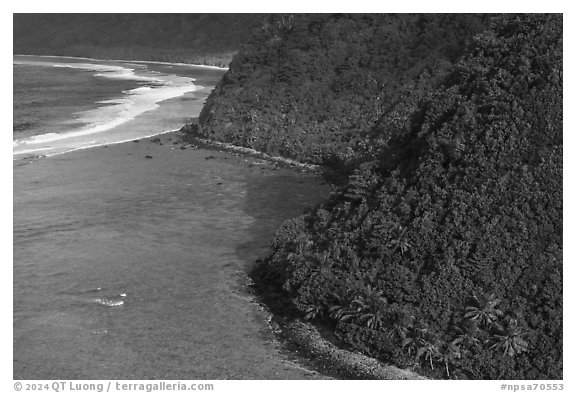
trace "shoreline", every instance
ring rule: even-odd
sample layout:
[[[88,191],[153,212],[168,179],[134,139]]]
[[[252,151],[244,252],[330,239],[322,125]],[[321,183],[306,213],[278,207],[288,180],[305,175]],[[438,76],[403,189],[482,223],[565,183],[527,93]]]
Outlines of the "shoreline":
[[[175,62],[148,61],[144,60],[132,60],[110,59],[100,59],[84,57],[69,56],[51,55],[20,54],[13,54],[13,56],[33,57],[52,58],[67,59],[65,58],[80,60],[87,60],[99,62],[106,62],[104,61],[114,62],[144,64],[148,63],[151,64],[167,65],[186,66],[203,68],[221,70],[228,70],[230,67],[223,67],[207,65],[187,63]]]
[[[321,379],[326,377],[290,358],[270,329],[268,319],[246,285],[250,262],[265,254],[274,229],[285,219],[322,200],[330,190],[315,176],[268,164],[256,165],[259,160],[239,157],[226,153],[188,147],[180,142],[180,133],[173,132],[132,142],[76,151],[14,168],[14,260],[15,310],[18,316],[15,323],[14,376],[18,379],[130,379]],[[98,297],[121,293],[127,294],[122,306],[109,309],[94,301],[86,288],[101,288]],[[55,307],[49,311],[39,307],[47,298]],[[43,367],[47,359],[57,359],[56,366]],[[115,358],[103,358],[100,354],[116,352]],[[60,344],[63,336],[71,337],[66,346]],[[80,344],[84,349],[80,358],[75,350]],[[44,276],[50,277],[50,284],[42,285]],[[40,281],[30,280],[31,271]],[[65,286],[66,292],[53,290]],[[182,314],[182,307],[192,310]]]
[[[288,321],[273,313],[261,300],[258,294],[250,291],[251,301],[259,305],[262,311],[267,317],[267,328],[273,336],[277,340],[282,352],[295,362],[311,372],[316,372],[329,378],[346,379],[366,379],[385,380],[426,379],[411,371],[384,364],[377,360],[356,352],[349,351],[335,344],[329,340],[310,322],[298,320]],[[266,161],[275,168],[281,167],[288,170],[318,173],[320,166],[300,163],[293,160],[277,157],[273,157],[255,150],[215,141],[205,139],[195,138],[199,145],[193,145],[181,129],[161,132],[145,137],[96,146],[89,146],[66,152],[43,156],[30,157],[18,166],[34,163],[40,158],[56,157],[68,153],[89,154],[77,151],[95,148],[105,149],[109,146],[122,144],[140,142],[145,146],[168,145],[171,150],[178,150],[190,148],[197,150],[215,151],[226,154],[233,154],[246,162],[246,158]],[[90,154],[99,154],[93,150]],[[253,162],[249,166],[259,163]]]
[[[348,351],[325,339],[312,324],[302,321],[282,321],[262,304],[258,295],[254,293],[251,300],[260,305],[267,316],[267,328],[278,342],[281,348],[299,363],[310,369],[330,377],[349,379],[418,379],[412,373],[383,364],[376,360],[360,354]],[[254,161],[248,165],[261,167],[261,163],[255,160],[263,160],[274,169],[283,168],[293,171],[307,172],[317,175],[321,174],[322,166],[304,163],[280,156],[273,156],[253,149],[208,139],[188,132],[190,125],[197,121],[197,117],[181,127],[152,133],[147,135],[112,142],[93,144],[61,152],[33,155],[24,154],[13,156],[14,166],[22,166],[34,163],[43,158],[67,156],[67,153],[76,153],[82,156],[101,155],[102,151],[94,151],[94,148],[106,149],[110,146],[125,144],[129,142],[144,142],[137,145],[156,146],[156,139],[161,139],[160,145],[170,143],[171,150],[184,149],[189,147],[232,154],[246,161]],[[74,58],[65,56],[37,56],[55,58]],[[133,147],[128,145],[121,150],[129,150]],[[153,153],[146,159],[157,155]],[[311,203],[307,207],[315,205]]]
[[[252,295],[268,316],[270,329],[290,355],[306,366],[327,376],[339,379],[397,380],[426,380],[429,379],[415,372],[384,363],[358,352],[353,352],[345,349],[325,337],[326,332],[322,333],[315,325],[310,322],[299,319],[289,320],[273,312],[255,290]],[[235,154],[241,157],[247,157],[261,159],[289,169],[313,173],[318,175],[323,166],[303,163],[287,158],[269,155],[253,149],[199,137],[184,131],[189,125],[181,129],[181,142],[195,148],[206,149]],[[252,287],[256,284],[253,277],[249,277],[249,282]]]
[[[341,379],[368,380],[427,380],[429,379],[415,372],[397,367],[393,365],[383,363],[375,359],[357,352],[352,352],[337,345],[325,337],[327,332],[323,332],[311,323],[297,319],[293,321],[286,321],[278,322],[273,319],[273,323],[271,327],[289,349],[296,352],[294,356],[303,358],[306,364],[325,375]]]
[[[155,137],[162,135],[180,131],[178,128],[173,130],[169,130],[154,134],[141,137],[133,138],[120,141],[115,141],[113,142],[94,145],[85,146],[73,149],[68,151],[51,154],[44,155],[41,157],[52,157],[73,152],[83,150],[94,148],[102,147],[106,147],[118,144],[132,142],[143,139],[143,140]]]
[[[13,139],[13,160],[25,157],[51,156],[62,153],[158,135],[180,129],[193,117],[198,115],[206,98],[223,71],[207,71],[192,67],[188,69],[174,69],[174,76],[168,74],[156,75],[152,64],[138,72],[139,66],[129,63],[114,64],[110,62],[84,64],[71,62],[72,57],[26,55],[27,57],[14,57],[13,62],[27,64],[43,64],[85,69],[90,71],[89,76],[108,80],[103,82],[94,81],[89,83],[103,83],[110,92],[103,101],[101,96],[95,96],[92,102],[86,102],[81,109],[66,116],[72,119],[70,128],[58,128],[58,122],[47,128],[38,127],[22,134],[14,132]],[[114,91],[113,86],[126,83],[127,88]],[[37,112],[49,121],[48,110]],[[26,115],[34,107],[22,111]],[[62,124],[67,125],[66,120],[59,120]],[[182,116],[174,116],[173,113],[182,113]],[[159,119],[167,118],[156,122],[154,115]],[[146,119],[153,121],[145,124]],[[112,72],[106,72],[109,66]],[[91,97],[90,93],[83,96]],[[140,82],[146,78],[146,83]]]
[[[187,134],[183,130],[179,130],[182,134],[183,142],[188,144],[196,148],[201,148],[226,152],[246,157],[261,159],[278,165],[296,170],[298,170],[315,173],[319,172],[322,167],[318,165],[303,163],[292,159],[279,156],[272,156],[254,149],[239,146],[228,143],[211,140],[194,136]]]
[[[374,359],[361,354],[348,351],[325,339],[315,326],[307,322],[299,321],[282,321],[262,304],[257,294],[252,294],[252,301],[260,304],[268,318],[268,328],[284,349],[299,362],[327,376],[339,378],[366,379],[421,379],[424,378],[414,373],[391,366],[385,365]],[[254,149],[233,145],[228,143],[211,140],[195,135],[186,132],[190,122],[180,128],[161,131],[147,135],[113,142],[85,146],[58,153],[17,157],[13,155],[14,166],[20,166],[30,164],[44,158],[61,156],[70,153],[98,148],[102,149],[129,142],[147,142],[143,145],[151,146],[166,143],[166,137],[173,145],[171,149],[185,149],[189,146],[195,148],[216,151],[235,155],[241,158],[249,158],[257,160],[263,160],[275,167],[280,167],[296,171],[308,172],[318,174],[323,168],[319,165],[309,164],[279,156],[272,156]],[[222,69],[222,67],[205,66],[192,64],[144,61],[103,60],[68,56],[53,56],[21,55],[34,57],[83,59],[95,61],[114,61],[130,63],[170,64]],[[101,154],[99,151],[79,154],[91,156]],[[156,142],[154,139],[164,136],[161,142]],[[260,165],[257,161],[249,165]],[[123,150],[131,148],[126,146]]]

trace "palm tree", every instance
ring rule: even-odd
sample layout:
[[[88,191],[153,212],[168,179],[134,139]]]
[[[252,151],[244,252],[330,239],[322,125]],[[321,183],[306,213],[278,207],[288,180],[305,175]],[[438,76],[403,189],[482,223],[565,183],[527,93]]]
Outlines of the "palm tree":
[[[416,351],[425,344],[423,338],[416,336],[408,336],[403,340],[402,345],[402,347],[406,349],[409,355],[411,355],[413,351]]]
[[[498,328],[499,332],[493,336],[491,340],[493,344],[490,347],[490,349],[503,349],[503,353],[509,356],[513,356],[520,353],[528,351],[528,343],[522,338],[527,333],[519,327],[516,319],[511,319],[507,321],[506,328]]]
[[[394,238],[388,242],[389,247],[393,248],[393,251],[396,252],[400,250],[402,257],[412,246],[408,239],[407,229],[400,226],[396,229],[396,234]]]
[[[334,299],[337,304],[329,308],[330,317],[339,322],[343,322],[348,320],[356,316],[356,311],[353,307],[353,302],[356,297],[353,294],[353,293],[346,288],[339,288],[334,292],[330,294]]]
[[[425,336],[429,334],[428,329],[424,326],[420,325],[416,325],[409,328],[405,337],[402,342],[402,347],[407,349],[408,354],[411,355],[413,351],[419,351],[420,348],[425,346],[427,342]]]
[[[497,319],[503,315],[503,311],[496,308],[501,301],[500,299],[493,294],[483,295],[478,296],[474,295],[473,298],[475,302],[475,305],[466,307],[466,312],[464,316],[465,318],[479,323],[483,326],[488,326],[497,321]]]
[[[450,377],[449,364],[455,360],[461,358],[461,351],[459,347],[453,342],[447,345],[440,351],[438,356],[437,356],[440,361],[444,363],[448,379]]]
[[[351,309],[349,306],[343,305],[338,305],[330,307],[330,316],[335,320],[339,322],[344,322],[349,320],[353,318],[357,315],[357,311],[355,309]]]
[[[472,348],[480,344],[480,340],[476,336],[478,332],[478,322],[469,318],[468,320],[462,321],[461,325],[454,328],[456,332],[457,336],[452,342],[452,344],[458,346],[462,346],[465,348]]]
[[[386,332],[386,336],[390,341],[394,341],[396,339],[400,339],[403,343],[407,336],[408,328],[405,326],[399,323],[394,323]]]
[[[341,322],[349,320],[357,317],[359,322],[365,324],[368,328],[375,329],[381,328],[383,324],[383,312],[387,304],[386,298],[382,297],[382,292],[374,289],[370,286],[367,286],[363,293],[356,296],[350,301],[347,299],[342,299],[338,296],[334,295],[338,300],[340,304],[330,308],[330,313],[331,317]]]
[[[419,359],[423,356],[425,360],[428,360],[431,368],[434,371],[433,360],[441,355],[440,354],[437,344],[435,342],[431,342],[424,340],[421,347],[418,350],[416,354],[416,358]]]
[[[304,319],[307,320],[312,320],[314,319],[323,313],[323,308],[321,305],[315,304],[313,305],[308,305],[305,310],[305,314]]]
[[[360,316],[359,321],[366,324],[367,327],[373,329],[379,329],[383,324],[383,313],[388,304],[387,299],[382,296],[382,291],[374,289],[370,285],[364,290],[366,291],[351,302],[356,306],[357,314]]]
[[[389,323],[391,327],[387,329],[386,334],[387,338],[391,341],[398,340],[403,343],[406,338],[410,328],[414,325],[414,316],[410,314],[405,310],[398,310],[392,313],[392,317]]]
[[[379,311],[375,311],[373,312],[369,312],[360,316],[359,320],[361,323],[365,323],[368,328],[376,330],[381,328],[383,324],[383,320],[382,315]]]

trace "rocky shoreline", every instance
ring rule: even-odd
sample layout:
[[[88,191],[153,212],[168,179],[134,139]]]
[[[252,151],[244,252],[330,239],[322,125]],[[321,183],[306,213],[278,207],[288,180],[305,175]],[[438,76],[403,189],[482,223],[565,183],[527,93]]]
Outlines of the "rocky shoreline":
[[[373,358],[339,347],[333,340],[326,339],[327,332],[322,332],[318,327],[311,323],[300,319],[291,319],[275,314],[267,307],[266,302],[259,298],[258,294],[253,294],[263,309],[268,315],[270,328],[279,340],[282,347],[306,367],[317,371],[327,376],[339,379],[396,380],[422,380],[426,378],[412,371],[385,364]],[[184,146],[228,152],[239,156],[255,158],[267,161],[277,166],[306,172],[321,173],[322,168],[318,165],[307,164],[284,158],[271,156],[253,149],[233,145],[204,138],[193,131],[194,124],[190,124],[181,129],[181,142]]]
[[[392,365],[383,364],[377,360],[364,355],[341,348],[324,337],[318,328],[312,324],[301,320],[287,321],[279,323],[272,320],[272,326],[276,328],[276,333],[288,348],[300,355],[306,357],[311,366],[323,374],[341,379],[395,380],[422,380],[426,378],[412,371],[401,369]]]
[[[182,134],[182,143],[191,145],[196,148],[209,149],[213,149],[238,155],[265,160],[279,166],[313,173],[320,171],[321,166],[312,164],[305,163],[279,156],[272,156],[254,149],[238,146],[228,143],[211,140],[206,138],[195,131],[196,124],[192,123],[183,127],[180,131]]]

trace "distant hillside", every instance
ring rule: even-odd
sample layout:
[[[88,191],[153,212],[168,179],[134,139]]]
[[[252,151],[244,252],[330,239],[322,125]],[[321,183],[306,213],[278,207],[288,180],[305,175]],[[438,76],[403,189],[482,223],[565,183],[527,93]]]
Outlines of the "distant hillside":
[[[366,137],[378,121],[387,121],[393,126],[386,129],[386,134],[397,128],[425,92],[432,88],[464,51],[466,43],[472,36],[486,27],[489,15],[426,15],[354,14],[310,15],[296,14],[292,15],[273,15],[261,29],[255,31],[251,41],[236,55],[227,74],[208,99],[200,117],[199,133],[210,138],[314,163],[337,165],[358,159],[367,152]]]
[[[79,56],[103,58],[118,58],[134,60],[177,61],[195,63],[199,62],[217,65],[227,65],[234,54],[249,37],[253,28],[261,25],[266,18],[265,14],[14,14],[14,53],[23,54],[41,54]]]

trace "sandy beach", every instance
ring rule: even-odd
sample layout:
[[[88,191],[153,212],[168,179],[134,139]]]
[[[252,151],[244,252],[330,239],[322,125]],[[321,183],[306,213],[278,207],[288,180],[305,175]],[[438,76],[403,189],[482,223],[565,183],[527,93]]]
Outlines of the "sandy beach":
[[[278,225],[327,197],[330,189],[320,179],[309,174],[278,168],[267,162],[220,152],[180,147],[173,132],[159,136],[157,142],[148,139],[76,151],[52,157],[29,161],[14,161],[14,379],[21,379],[298,379],[321,378],[317,373],[305,369],[281,350],[268,324],[269,317],[254,300],[249,288],[246,272],[257,258],[266,255],[268,245]]]

